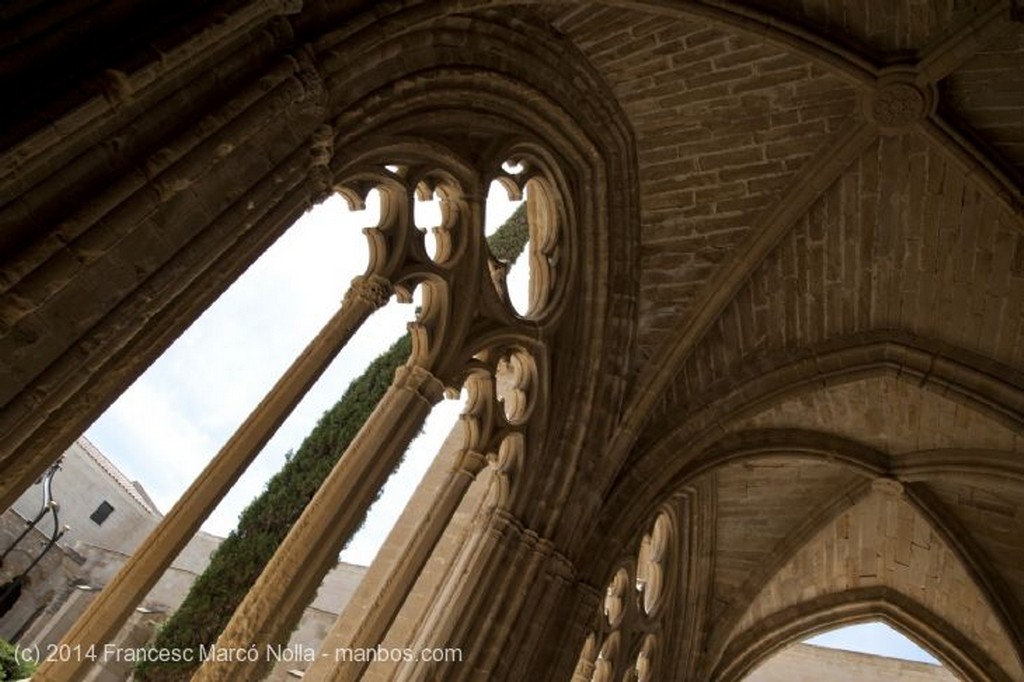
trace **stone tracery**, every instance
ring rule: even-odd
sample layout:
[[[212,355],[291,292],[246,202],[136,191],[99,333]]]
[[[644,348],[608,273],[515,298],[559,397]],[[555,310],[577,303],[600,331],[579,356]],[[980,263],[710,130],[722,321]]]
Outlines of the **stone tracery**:
[[[675,586],[665,577],[681,573],[679,562],[681,551],[673,545],[673,537],[678,536],[671,511],[663,510],[657,513],[647,530],[632,546],[633,554],[621,557],[606,589],[594,631],[588,636],[579,657],[573,679],[589,682],[619,679],[632,682],[646,682],[657,678],[658,637],[663,637],[672,616],[666,593]]]

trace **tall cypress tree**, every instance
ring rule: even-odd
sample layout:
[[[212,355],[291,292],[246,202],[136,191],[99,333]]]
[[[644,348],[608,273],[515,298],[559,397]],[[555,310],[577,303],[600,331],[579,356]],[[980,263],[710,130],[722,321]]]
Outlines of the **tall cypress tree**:
[[[281,470],[269,480],[264,491],[240,515],[238,528],[230,533],[212,555],[208,567],[195,581],[181,606],[162,626],[153,645],[164,650],[197,652],[200,645],[210,646],[214,643],[233,613],[315,493],[390,386],[396,370],[408,359],[411,349],[410,336],[404,335],[352,382],[338,402],[324,414],[294,453],[289,453]],[[488,240],[489,247],[498,260],[512,266],[530,238],[524,202]],[[201,661],[140,662],[135,671],[135,678],[144,682],[175,682],[189,679]]]

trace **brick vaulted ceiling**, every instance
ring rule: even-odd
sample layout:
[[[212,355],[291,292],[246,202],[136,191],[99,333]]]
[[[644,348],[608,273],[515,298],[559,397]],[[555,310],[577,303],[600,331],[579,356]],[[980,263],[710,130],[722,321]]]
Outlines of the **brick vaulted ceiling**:
[[[547,7],[544,11],[555,27],[568,35],[607,79],[635,128],[642,194],[641,352],[649,358],[694,310],[712,277],[794,185],[807,181],[807,174],[822,170],[810,161],[833,154],[845,127],[865,118],[857,78],[822,64],[814,55],[782,44],[753,30],[743,30],[682,10],[674,14],[589,4]],[[1020,147],[1024,134],[1018,114],[1021,106],[1024,29],[1004,23],[990,44],[962,58],[963,64],[938,83],[941,95],[938,109],[956,121],[957,132],[985,147],[986,158],[999,168],[1019,169],[1024,153]],[[914,63],[921,52],[981,15],[991,3],[950,3],[941,11],[923,3],[789,2],[763,5],[794,10],[789,20],[833,32],[837,44],[863,45],[867,64]],[[879,186],[900,171],[894,159],[941,153],[924,135],[912,134],[907,148],[865,149],[865,156],[877,156],[877,171],[864,176],[874,187],[854,192],[878,196]],[[860,8],[883,8],[876,15]],[[886,209],[882,200],[872,211]]]
[[[930,383],[928,364],[915,374],[901,356],[916,350],[957,359],[1019,391],[1024,382],[1024,25],[1010,20],[1009,5],[991,2],[861,2],[857,0],[788,0],[746,3],[565,3],[533,7],[580,49],[611,86],[635,131],[640,179],[641,223],[637,395],[635,426],[641,427],[606,509],[642,511],[683,483],[712,487],[715,543],[708,569],[707,637],[701,645],[724,660],[742,656],[724,643],[742,640],[753,622],[798,601],[816,581],[815,594],[866,587],[914,592],[920,602],[986,649],[984,655],[1012,677],[1021,674],[1021,606],[1024,602],[1024,473],[1020,418]],[[715,466],[700,460],[721,447],[723,433],[740,441],[833,438],[873,453],[874,473],[855,472],[831,462],[807,461],[779,444],[769,462]],[[826,559],[800,558],[829,536],[826,552],[861,552],[864,539],[834,541],[851,526],[881,529],[876,548],[882,578],[853,562],[827,580],[816,573]],[[921,115],[891,127],[880,112],[881,85],[901,70],[923,95]],[[829,359],[856,345],[865,356],[861,370],[829,380]],[[865,484],[880,473],[907,486],[898,502],[885,503]],[[972,582],[960,605],[940,595],[959,580]],[[628,544],[621,524],[607,518],[613,543]],[[905,522],[878,521],[880,503]],[[728,666],[702,673],[730,679]],[[971,624],[961,615],[983,610]],[[953,556],[958,567],[939,570]]]
[[[746,34],[711,25],[699,18],[682,17],[669,22],[662,16],[636,11],[592,7],[568,9],[563,17],[553,17],[554,26],[567,32],[607,78],[635,128],[639,160],[643,225],[640,346],[649,357],[693,309],[696,298],[729,253],[749,235],[758,215],[771,207],[811,155],[825,147],[858,106],[856,93],[848,84],[799,55]],[[608,24],[618,28],[609,36]]]

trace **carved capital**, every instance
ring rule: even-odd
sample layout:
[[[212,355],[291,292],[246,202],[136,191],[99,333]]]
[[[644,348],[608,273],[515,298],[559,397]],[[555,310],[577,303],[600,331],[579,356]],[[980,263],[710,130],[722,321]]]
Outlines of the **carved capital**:
[[[454,467],[458,472],[467,474],[471,478],[475,478],[477,474],[487,466],[488,462],[487,458],[481,453],[471,449],[464,449],[458,456]]]
[[[314,129],[310,137],[310,145],[311,163],[314,165],[328,165],[333,155],[334,130],[330,125],[322,124]]]
[[[515,516],[506,510],[497,508],[492,511],[487,523],[487,527],[489,531],[500,537],[514,537],[518,540],[523,535],[523,525]]]
[[[572,583],[576,581],[577,577],[577,570],[575,564],[564,554],[555,547],[554,543],[550,541],[546,541],[545,549],[549,559],[550,570],[551,574],[567,583]]]
[[[378,309],[386,305],[394,291],[391,282],[385,278],[377,275],[363,275],[353,279],[349,289],[345,295],[344,304],[351,305],[357,301],[363,303],[368,304],[374,309]]]
[[[415,393],[429,404],[434,405],[443,398],[445,388],[444,384],[426,369],[417,365],[405,365],[397,369],[394,384],[396,388],[406,389]]]

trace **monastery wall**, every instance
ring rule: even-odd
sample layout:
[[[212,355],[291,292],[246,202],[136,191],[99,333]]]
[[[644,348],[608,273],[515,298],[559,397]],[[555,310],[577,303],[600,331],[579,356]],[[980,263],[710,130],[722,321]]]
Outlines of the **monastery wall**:
[[[958,678],[940,666],[873,655],[845,651],[804,644],[798,644],[781,652],[767,661],[746,678],[746,682],[849,682],[853,680],[869,680],[873,682],[956,682]]]

